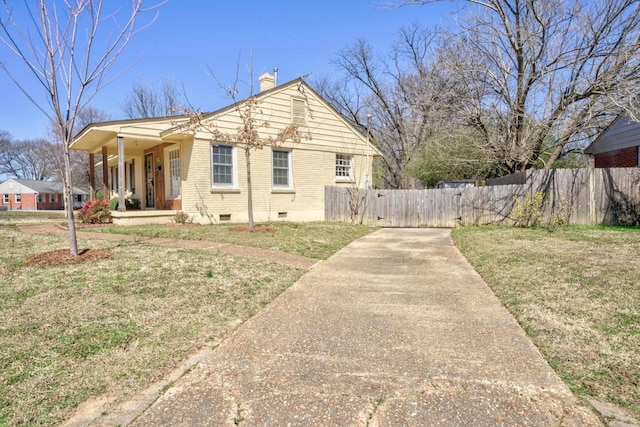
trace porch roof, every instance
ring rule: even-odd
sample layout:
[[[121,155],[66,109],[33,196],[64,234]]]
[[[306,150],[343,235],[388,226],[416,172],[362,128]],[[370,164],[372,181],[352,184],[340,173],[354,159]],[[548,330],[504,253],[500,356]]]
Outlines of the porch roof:
[[[125,153],[132,150],[143,150],[164,142],[178,142],[192,136],[184,134],[160,135],[165,131],[188,119],[186,116],[173,116],[157,118],[120,120],[90,124],[78,133],[70,145],[70,149],[88,152],[94,154],[101,154],[103,146],[107,148],[107,154],[117,154],[117,137],[122,136],[124,140]]]

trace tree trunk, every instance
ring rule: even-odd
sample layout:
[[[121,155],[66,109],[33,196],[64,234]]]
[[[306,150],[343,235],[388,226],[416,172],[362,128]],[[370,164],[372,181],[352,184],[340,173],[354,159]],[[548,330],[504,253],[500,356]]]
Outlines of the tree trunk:
[[[246,163],[247,179],[247,183],[248,189],[247,187],[248,205],[248,227],[251,231],[254,227],[253,211],[252,202],[252,186],[251,179],[250,156],[250,147],[246,147],[245,150]]]
[[[69,150],[67,141],[63,141],[64,172],[63,170],[63,181],[65,208],[67,219],[69,232],[70,254],[72,256],[78,256],[77,239],[74,217],[73,194],[73,188],[71,174],[71,170]]]
[[[557,145],[554,149],[551,155],[547,161],[545,162],[544,169],[551,169],[554,165],[557,160],[560,156],[564,147],[564,144],[560,145]]]

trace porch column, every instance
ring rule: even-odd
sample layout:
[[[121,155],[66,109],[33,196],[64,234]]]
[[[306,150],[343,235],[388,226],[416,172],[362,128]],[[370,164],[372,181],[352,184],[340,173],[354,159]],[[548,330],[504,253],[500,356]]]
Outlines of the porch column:
[[[95,157],[93,153],[89,153],[89,162],[90,184],[90,200],[95,200]]]
[[[124,141],[122,136],[117,136],[118,154],[118,199],[119,197],[118,211],[122,212],[126,211],[125,200],[125,172],[124,149]]]
[[[102,146],[102,158],[103,180],[103,199],[109,201],[109,190],[108,181],[109,177],[108,162],[108,155],[106,146]]]

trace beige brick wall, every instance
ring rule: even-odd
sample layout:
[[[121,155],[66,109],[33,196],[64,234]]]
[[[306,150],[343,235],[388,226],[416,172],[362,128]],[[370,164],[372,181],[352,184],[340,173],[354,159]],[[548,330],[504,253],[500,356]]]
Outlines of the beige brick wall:
[[[373,153],[364,142],[363,138],[354,133],[344,120],[312,93],[307,92],[308,120],[306,125],[299,128],[304,137],[299,144],[286,143],[282,148],[291,150],[291,160],[293,188],[285,191],[272,189],[272,147],[251,151],[251,168],[254,218],[256,222],[279,221],[319,221],[324,219],[324,189],[325,185],[356,186],[363,187],[371,175],[371,161]],[[211,188],[211,135],[199,131],[192,142],[181,143],[182,185],[182,209],[200,223],[219,223],[221,215],[231,215],[231,222],[246,222],[248,218],[247,211],[247,181],[245,153],[243,147],[236,147],[236,189],[223,191]],[[262,136],[273,135],[291,123],[291,97],[301,95],[294,86],[271,96],[259,105],[262,116],[258,119],[270,122],[270,127],[259,129]],[[336,153],[354,155],[354,182],[337,182],[335,176]],[[237,112],[231,110],[215,119],[218,130],[232,134],[240,123]]]

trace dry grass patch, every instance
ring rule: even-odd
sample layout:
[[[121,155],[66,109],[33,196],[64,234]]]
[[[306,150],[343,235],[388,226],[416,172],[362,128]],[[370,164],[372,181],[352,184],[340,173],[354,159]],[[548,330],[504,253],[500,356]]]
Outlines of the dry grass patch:
[[[640,229],[571,227],[553,233],[543,230],[482,227],[455,229],[453,235],[456,244],[506,306],[516,317],[553,367],[573,391],[581,395],[598,396],[614,403],[624,405],[640,416],[640,261]]]
[[[246,320],[299,278],[303,271],[219,252],[188,250],[135,243],[116,244],[99,240],[80,239],[79,246],[112,251],[112,257],[85,264],[40,267],[24,265],[24,260],[36,254],[65,248],[68,243],[65,236],[25,235],[12,226],[0,226],[0,246],[10,249],[0,252],[0,359],[0,425],[56,425],[65,419],[76,406],[90,397],[106,393],[125,398],[163,376],[191,354],[214,340],[227,334],[242,320]]]
[[[296,223],[280,222],[275,222],[267,224],[256,225],[255,232],[240,232],[247,230],[246,226],[236,224],[204,225],[197,227],[168,227],[161,225],[136,226],[126,227],[113,225],[89,231],[96,231],[119,234],[137,235],[147,237],[154,237],[196,240],[205,240],[271,249],[318,259],[326,259],[334,253],[354,240],[378,229],[378,227],[363,225],[352,225],[347,223],[329,222]]]

